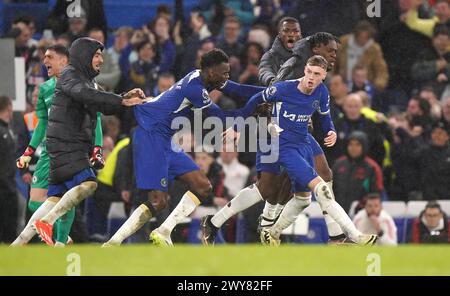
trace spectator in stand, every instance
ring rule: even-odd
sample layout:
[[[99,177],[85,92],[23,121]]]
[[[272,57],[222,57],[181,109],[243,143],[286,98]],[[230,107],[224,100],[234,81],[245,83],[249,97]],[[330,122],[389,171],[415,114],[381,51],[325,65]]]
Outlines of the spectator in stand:
[[[198,58],[197,53],[201,45],[201,41],[211,37],[211,33],[205,20],[204,16],[197,11],[192,11],[190,17],[190,25],[192,32],[189,36],[184,43],[184,47],[177,44],[179,52],[181,50],[182,52],[180,53],[182,57],[178,75],[177,78],[180,78],[187,74],[196,68],[196,62]]]
[[[426,100],[419,97],[414,97],[410,99],[406,112],[406,116],[409,124],[409,130],[411,135],[414,136],[421,134],[423,131],[427,136],[431,130],[433,120],[431,116],[431,107],[430,103]]]
[[[12,27],[5,37],[14,38],[15,40],[15,57],[23,57],[25,60],[26,66],[28,66],[28,63],[32,56],[35,47],[28,47],[28,43],[32,36],[29,28],[26,24],[22,22],[17,23],[12,25]]]
[[[160,57],[160,64],[165,66],[162,71],[166,72],[172,70],[175,62],[176,52],[175,45],[170,35],[170,20],[164,14],[156,17],[152,26],[152,30],[155,36],[156,46],[156,50]]]
[[[450,243],[450,222],[445,212],[442,211],[441,206],[436,201],[431,201],[427,203],[425,209],[421,213],[419,217],[414,220],[413,224],[411,237],[410,242],[414,243],[429,244],[445,244]]]
[[[421,154],[419,159],[421,178],[421,188],[423,192],[423,198],[426,200],[450,199],[450,156],[449,133],[448,128],[441,122],[435,123],[431,132],[431,145],[424,149]]]
[[[339,74],[333,74],[329,82],[328,86],[331,98],[330,103],[330,110],[333,121],[335,121],[339,118],[339,114],[343,114],[343,105],[346,98],[349,92],[348,87],[343,76]]]
[[[208,178],[211,183],[212,187],[211,197],[206,202],[201,205],[204,206],[214,206],[220,208],[224,206],[228,203],[229,199],[228,191],[225,185],[225,174],[221,165],[216,161],[212,152],[212,147],[208,147],[197,147],[196,151],[202,151],[200,152],[195,152],[195,157],[194,159],[196,163],[200,168],[200,169]]]
[[[358,65],[355,65],[352,71],[352,75],[351,79],[348,84],[348,88],[352,94],[354,92],[362,91],[366,92],[371,103],[375,96],[375,89],[373,85],[368,81],[367,77],[368,73],[367,68],[365,65],[361,64],[356,64]]]
[[[336,161],[332,168],[334,179],[333,188],[337,202],[348,212],[353,201],[359,201],[361,205],[364,197],[369,193],[377,192],[381,194],[384,188],[381,168],[374,160],[367,156],[368,146],[368,139],[366,134],[361,131],[353,131],[348,138],[346,148],[346,153]]]
[[[429,86],[425,86],[420,90],[419,97],[426,100],[430,105],[430,113],[433,120],[438,120],[441,118],[442,114],[442,107],[439,100],[438,99],[437,94],[433,87]]]
[[[151,36],[142,30],[139,29],[134,31],[130,41],[126,47],[122,49],[119,59],[119,64],[120,70],[122,74],[121,80],[118,88],[119,92],[121,91],[125,91],[127,87],[128,83],[128,79],[127,75],[129,74],[131,63],[135,62],[139,59],[137,50],[137,46],[141,44],[145,41],[149,41]]]
[[[83,8],[80,8],[80,12],[79,15],[75,15],[71,17],[69,17],[68,21],[69,25],[67,33],[71,39],[71,43],[75,40],[82,37],[86,37],[87,35],[87,16]]]
[[[198,69],[200,68],[200,64],[201,56],[211,50],[215,48],[216,46],[213,38],[206,38],[200,42],[200,47],[197,51],[197,53],[195,63],[195,68]]]
[[[34,47],[38,47],[38,40],[34,39],[33,38],[33,37],[36,33],[36,24],[34,20],[30,17],[26,16],[20,16],[16,18],[15,18],[13,22],[13,26],[18,23],[23,23],[27,26],[30,33],[30,37],[27,42],[27,47],[31,48]]]
[[[411,69],[411,77],[419,87],[429,85],[435,89],[439,97],[442,95],[449,80],[450,76],[450,30],[444,25],[439,25],[434,28],[431,48],[426,48],[420,53]]]
[[[103,65],[102,63],[100,74],[96,77],[96,81],[101,87],[107,91],[114,91],[120,79],[121,75],[120,69],[118,63],[113,59],[111,55],[108,51],[104,51],[103,54]],[[105,38],[104,34],[102,30],[98,28],[93,28],[88,32],[88,37],[92,38],[104,44],[105,44]]]
[[[60,35],[55,39],[55,44],[59,44],[65,46],[63,47],[69,48],[71,43],[71,40],[68,34],[64,33]]]
[[[335,121],[335,125],[338,136],[338,140],[332,152],[330,163],[334,163],[334,160],[345,154],[346,147],[345,146],[345,142],[350,133],[356,130],[365,132],[368,138],[368,155],[373,159],[382,167],[383,160],[385,156],[385,150],[383,142],[384,138],[382,131],[382,127],[371,120],[363,116],[362,112],[363,104],[361,96],[356,93],[354,93],[347,96],[344,102],[343,108],[344,112],[343,116],[339,118]]]
[[[414,199],[421,199],[420,190],[420,173],[421,169],[419,163],[420,152],[426,147],[431,124],[431,118],[429,114],[430,107],[428,102],[416,97],[412,97],[409,102],[406,113],[393,115],[389,117],[388,122],[392,133],[391,154],[393,167],[395,174],[395,178],[389,196],[393,199],[399,199],[403,200]]]
[[[404,19],[406,25],[411,29],[427,36],[431,38],[433,36],[433,32],[434,28],[438,25],[446,25],[450,30],[450,4],[448,0],[437,0],[434,6],[435,17],[428,19],[419,18],[419,14],[418,7],[416,7],[417,4],[405,14]]]
[[[161,73],[158,77],[157,84],[153,92],[153,96],[155,97],[167,90],[173,85],[176,83],[175,78],[173,74],[168,72],[164,72],[166,73]]]
[[[387,212],[383,210],[381,199],[381,196],[377,193],[372,193],[364,196],[364,209],[358,212],[353,219],[355,225],[358,230],[364,233],[377,234],[379,238],[377,242],[378,245],[397,246],[397,227],[392,217]]]
[[[276,29],[276,24],[279,19],[284,15],[284,12],[280,6],[280,1],[266,0],[257,0],[257,9],[259,9],[259,16],[255,19],[254,24],[261,24],[267,27]],[[275,35],[277,32],[274,30],[271,35]]]
[[[350,81],[352,77],[352,69],[358,64],[366,66],[367,70],[367,77],[369,82],[374,85],[377,90],[380,91],[384,90],[388,84],[389,76],[387,65],[382,52],[380,45],[374,40],[375,30],[371,24],[367,21],[360,21],[355,27],[352,34],[346,35],[341,38],[341,46],[338,52],[336,63],[334,69],[334,73],[338,73],[346,77],[347,81]]]
[[[124,26],[117,29],[117,31],[113,34],[115,35],[114,40],[113,46],[112,46],[106,50],[111,57],[114,62],[118,64],[119,64],[119,62],[120,56],[123,50],[127,47],[130,42],[131,38],[133,34],[133,29],[130,27]]]
[[[234,147],[227,145],[224,150],[220,155],[217,161],[222,166],[225,173],[225,185],[228,191],[231,196],[236,196],[238,192],[244,188],[249,175],[250,171],[248,167],[240,163],[238,159],[238,153]]]
[[[109,115],[107,116],[102,116],[102,123],[103,135],[106,136],[110,137],[113,141],[115,143],[119,140],[119,136],[121,133],[121,121],[114,115]]]
[[[146,40],[137,45],[136,49],[138,53],[138,60],[132,63],[128,75],[128,88],[132,89],[135,88],[141,88],[145,92],[146,96],[150,96],[153,90],[156,85],[158,74],[163,67],[163,65],[158,65],[155,60],[156,56],[155,47],[149,40]]]
[[[205,16],[208,23],[215,17],[217,13],[221,13],[220,9],[216,9],[222,7],[224,17],[228,17],[233,16],[237,17],[242,24],[247,27],[250,26],[254,19],[253,6],[249,0],[200,0],[198,7]]]
[[[243,44],[240,42],[241,28],[240,20],[236,17],[230,16],[225,19],[224,24],[223,36],[221,36],[217,42],[217,47],[223,50],[229,57],[230,70],[230,74],[231,80],[237,80],[240,70],[240,58],[244,48]]]
[[[261,45],[255,42],[251,42],[246,44],[244,51],[244,55],[241,60],[242,64],[241,67],[242,71],[239,77],[239,83],[253,85],[259,85],[259,80],[258,76],[259,74],[259,70],[258,66],[263,54],[263,49]]]
[[[269,28],[265,26],[260,24],[257,24],[252,26],[248,33],[247,38],[247,42],[254,42],[260,44],[264,50],[265,51],[269,50],[272,45],[272,39],[271,35],[270,30]]]

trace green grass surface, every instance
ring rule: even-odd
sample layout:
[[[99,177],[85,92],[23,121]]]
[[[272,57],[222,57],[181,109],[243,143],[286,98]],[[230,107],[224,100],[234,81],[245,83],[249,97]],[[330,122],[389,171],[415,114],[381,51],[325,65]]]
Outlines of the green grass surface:
[[[66,275],[68,271],[74,270],[74,259],[79,255],[81,275],[367,275],[367,270],[379,270],[382,275],[450,275],[450,246],[416,246],[382,247],[322,246],[289,245],[276,248],[265,247],[257,245],[233,245],[210,247],[184,245],[171,248],[159,248],[149,245],[134,245],[103,249],[96,245],[76,246],[59,249],[38,245],[16,248],[12,248],[2,245],[0,249],[0,275]],[[380,269],[374,268],[370,253],[380,257]]]

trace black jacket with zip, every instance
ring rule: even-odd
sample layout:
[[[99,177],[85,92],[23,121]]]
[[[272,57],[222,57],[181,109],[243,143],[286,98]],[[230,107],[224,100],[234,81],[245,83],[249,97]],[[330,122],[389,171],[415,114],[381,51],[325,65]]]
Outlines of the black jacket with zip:
[[[96,113],[100,112],[106,115],[114,114],[121,110],[122,96],[98,90],[93,79],[99,74],[92,68],[92,60],[98,48],[103,50],[103,44],[91,38],[81,38],[74,41],[69,51],[70,57],[68,66],[64,68],[57,82],[51,109],[49,114],[47,132],[47,148],[50,158],[49,184],[56,184],[61,183],[70,179],[79,172],[90,167],[89,155],[93,146],[94,132],[96,124]]]

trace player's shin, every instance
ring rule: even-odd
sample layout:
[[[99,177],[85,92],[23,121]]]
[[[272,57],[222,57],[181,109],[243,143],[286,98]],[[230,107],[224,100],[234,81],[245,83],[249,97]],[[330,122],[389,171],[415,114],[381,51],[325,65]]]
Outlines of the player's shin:
[[[325,211],[323,211],[323,215],[326,223],[328,232],[330,239],[337,239],[342,237],[342,236],[346,237],[345,236],[341,228],[337,222]],[[332,196],[335,201],[335,199],[334,194],[332,190],[333,186],[333,181],[328,181],[330,182],[326,182],[329,187],[331,190]]]
[[[57,197],[50,197],[44,202],[36,209],[23,230],[13,243],[10,245],[13,246],[22,245],[28,243],[32,239],[36,232],[32,226],[33,222],[40,219],[48,213],[56,204],[60,199]],[[30,206],[33,207],[33,205]]]
[[[151,219],[152,215],[151,211],[145,204],[141,204],[138,208],[136,208],[130,216],[114,235],[111,238],[105,245],[119,245],[127,238],[133,234],[139,229],[148,221]]]
[[[320,180],[314,187],[314,193],[323,211],[326,211],[339,225],[346,234],[353,240],[357,239],[361,234],[361,232],[357,230],[355,226],[347,214],[344,210],[333,198],[332,191],[324,181],[320,179]]]
[[[294,195],[294,197],[287,202],[280,216],[276,222],[272,227],[270,231],[271,236],[276,239],[279,239],[281,232],[295,221],[300,213],[311,204],[311,195],[307,196]]]
[[[97,187],[97,183],[94,181],[85,181],[79,185],[74,187],[65,193],[59,202],[55,206],[46,216],[41,219],[42,222],[47,223],[53,225],[57,219],[66,213],[78,204],[83,200],[94,193]]]
[[[175,226],[179,223],[184,219],[190,215],[201,202],[199,198],[193,193],[191,191],[187,191],[183,196],[179,203],[164,222],[158,228],[158,230],[162,235],[171,237],[169,236]]]
[[[253,184],[243,189],[224,207],[220,211],[215,214],[211,220],[212,224],[218,228],[219,228],[230,218],[234,215],[252,206],[257,203],[263,199],[256,185]]]

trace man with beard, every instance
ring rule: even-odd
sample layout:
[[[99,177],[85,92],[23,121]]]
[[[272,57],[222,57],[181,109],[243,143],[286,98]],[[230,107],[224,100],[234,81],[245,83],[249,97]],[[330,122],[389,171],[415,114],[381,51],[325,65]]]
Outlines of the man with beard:
[[[94,79],[100,72],[100,68],[103,62],[102,53],[104,47],[102,43],[90,38],[78,38],[72,45],[69,51],[69,64],[62,72],[56,84],[55,93],[48,118],[47,137],[47,148],[50,158],[50,164],[48,196],[55,197],[54,207],[41,219],[32,223],[40,237],[49,245],[53,245],[52,234],[55,221],[87,197],[93,194],[97,186],[94,173],[91,168],[90,155],[93,139],[93,132],[97,122],[97,112],[107,115],[111,115],[120,111],[123,106],[133,106],[142,103],[143,91],[139,89],[135,89],[122,96],[98,90]]]

